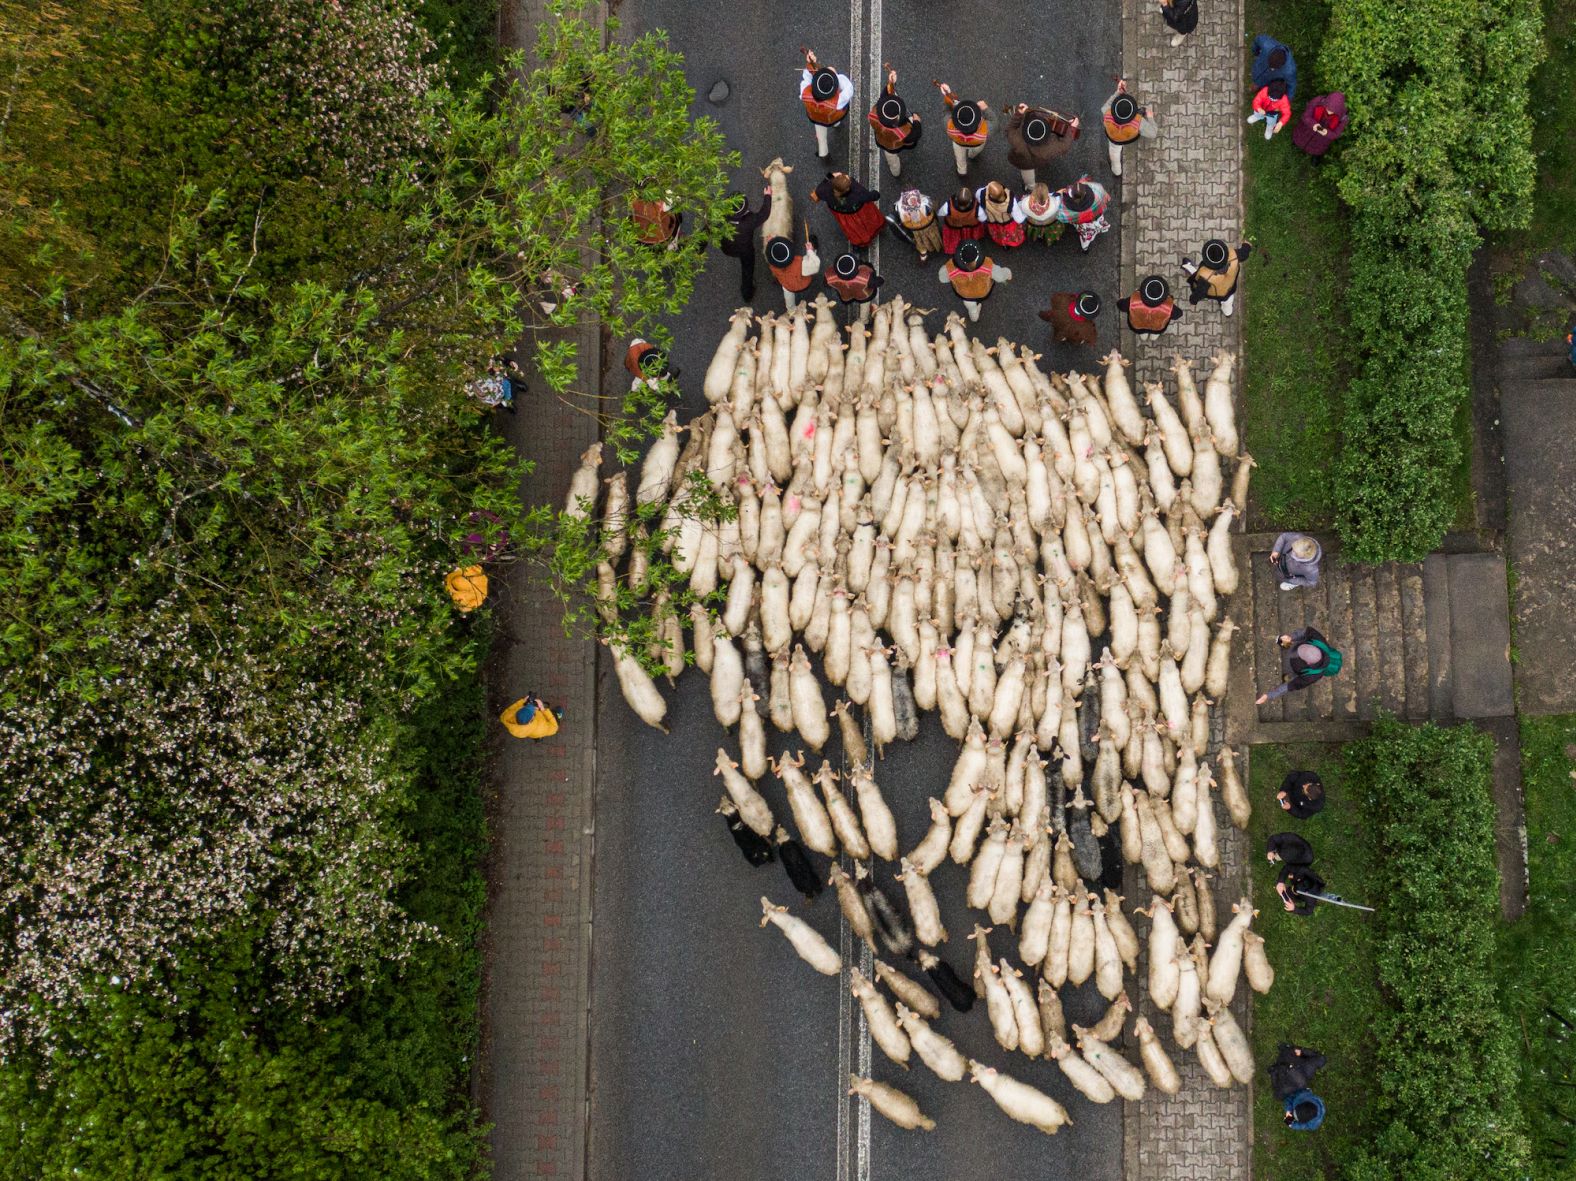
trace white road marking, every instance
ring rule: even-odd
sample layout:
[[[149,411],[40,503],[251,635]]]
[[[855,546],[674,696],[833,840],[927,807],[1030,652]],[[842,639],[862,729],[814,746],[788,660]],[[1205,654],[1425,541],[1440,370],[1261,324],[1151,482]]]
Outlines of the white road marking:
[[[869,35],[869,76],[871,80],[871,105],[875,103],[884,89],[885,81],[881,48],[882,40],[882,0],[869,0],[870,6]],[[867,175],[874,183],[880,180],[885,169],[879,147],[873,134],[868,134]],[[879,273],[881,235],[871,242],[869,249],[870,265]],[[861,119],[861,127],[869,133],[868,123]],[[869,186],[874,189],[878,184],[873,183]],[[860,0],[854,0],[856,6]]]

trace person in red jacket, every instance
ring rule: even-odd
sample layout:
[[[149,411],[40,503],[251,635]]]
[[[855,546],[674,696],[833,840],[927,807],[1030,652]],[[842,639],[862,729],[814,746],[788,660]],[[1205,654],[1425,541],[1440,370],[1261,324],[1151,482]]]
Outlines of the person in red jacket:
[[[899,153],[911,150],[918,145],[922,131],[920,115],[909,112],[905,102],[895,93],[896,71],[887,66],[887,79],[885,90],[867,116],[875,141],[880,148],[891,175],[895,177],[901,174],[901,159]]]
[[[1291,109],[1287,85],[1284,79],[1275,78],[1257,92],[1252,101],[1252,113],[1247,120],[1249,124],[1265,122],[1265,139],[1269,140],[1290,121]]]
[[[885,282],[869,263],[861,263],[853,253],[844,253],[834,260],[834,264],[823,273],[823,280],[837,293],[843,304],[863,304],[874,300],[877,289]]]
[[[833,214],[851,245],[856,248],[864,247],[877,237],[887,223],[879,205],[880,192],[867,188],[852,179],[846,172],[836,171],[827,174],[825,178],[810,194],[811,201],[825,204]]]
[[[1347,128],[1347,116],[1344,95],[1340,91],[1314,98],[1307,104],[1297,126],[1293,130],[1293,143],[1301,150],[1315,157],[1324,155],[1333,143]]]
[[[799,85],[799,96],[806,113],[814,128],[818,157],[824,159],[830,155],[829,140],[829,129],[841,123],[846,118],[854,93],[853,82],[849,77],[829,67],[821,67],[813,51],[804,50],[805,62]]]

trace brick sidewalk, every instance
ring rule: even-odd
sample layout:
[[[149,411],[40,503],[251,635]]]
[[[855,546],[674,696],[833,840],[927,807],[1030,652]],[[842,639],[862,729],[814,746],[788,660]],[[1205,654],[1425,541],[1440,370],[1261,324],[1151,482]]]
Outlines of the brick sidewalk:
[[[1246,108],[1242,0],[1201,0],[1199,27],[1175,50],[1154,0],[1123,0],[1123,69],[1137,99],[1155,105],[1159,138],[1138,143],[1127,152],[1120,184],[1123,295],[1133,291],[1142,275],[1161,273],[1182,300],[1187,292],[1179,261],[1196,257],[1203,242],[1213,236],[1240,243],[1242,222],[1242,138]],[[1250,1089],[1212,1087],[1193,1054],[1168,1046],[1182,1076],[1183,1090],[1172,1098],[1153,1091],[1140,1103],[1124,1105],[1124,1172],[1126,1181],[1241,1181],[1252,1175]],[[1244,301],[1252,296],[1248,279],[1239,292],[1235,317],[1226,319],[1212,303],[1184,307],[1186,315],[1159,338],[1139,338],[1124,330],[1119,347],[1133,361],[1132,380],[1161,380],[1172,390],[1171,359],[1179,353],[1191,361],[1201,387],[1211,355],[1226,348],[1240,354],[1240,327]],[[1248,889],[1245,836],[1227,823],[1221,829],[1222,868],[1214,888],[1223,922],[1230,917],[1229,906]],[[1233,1009],[1246,1026],[1249,991],[1243,988]],[[1220,740],[1221,713],[1217,710],[1215,744]],[[1151,1011],[1146,998],[1139,1001],[1141,1011]],[[1163,1016],[1156,1026],[1170,1027]]]
[[[596,653],[592,643],[565,638],[559,604],[518,567],[499,580],[498,635],[486,672],[490,719],[529,689],[568,711],[556,737],[539,743],[511,739],[494,720],[487,811],[490,838],[482,1010],[482,1041],[475,1088],[485,1119],[491,1123],[490,1146],[495,1181],[553,1177],[577,1179],[585,1174],[588,1006],[594,836]],[[597,421],[548,396],[532,394],[529,414],[499,415],[506,436],[536,468],[520,489],[523,504],[560,503],[580,455],[598,435]],[[499,36],[503,48],[531,47],[546,6],[541,0],[510,0],[500,13]],[[579,333],[581,390],[600,386],[600,334],[592,327]],[[528,382],[534,392],[544,387],[533,374]]]

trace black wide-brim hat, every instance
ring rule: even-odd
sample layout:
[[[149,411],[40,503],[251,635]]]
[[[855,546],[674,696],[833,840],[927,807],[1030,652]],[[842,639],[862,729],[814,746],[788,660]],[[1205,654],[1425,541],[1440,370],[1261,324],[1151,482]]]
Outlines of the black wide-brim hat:
[[[769,240],[766,245],[765,252],[768,262],[775,266],[784,266],[791,262],[794,255],[792,243],[788,238],[778,236]]]
[[[1219,239],[1210,239],[1204,243],[1201,252],[1202,260],[1206,265],[1217,268],[1225,265],[1229,257],[1229,249],[1227,243]]]
[[[1078,314],[1087,319],[1093,318],[1100,310],[1102,305],[1099,295],[1092,291],[1084,291],[1077,296],[1075,306]]]
[[[839,93],[840,87],[837,72],[829,67],[820,67],[814,73],[811,80],[811,91],[814,98],[824,101],[831,99]]]
[[[952,107],[951,118],[954,125],[958,130],[967,133],[972,133],[977,129],[982,119],[982,113],[979,104],[973,101],[959,101]]]
[[[1034,144],[1040,144],[1046,141],[1051,135],[1051,129],[1049,124],[1043,116],[1036,114],[1029,114],[1023,124],[1023,133],[1026,140]]]
[[[1129,95],[1123,94],[1116,97],[1112,104],[1111,115],[1116,122],[1125,124],[1132,121],[1137,113],[1137,106],[1135,100]]]
[[[1156,275],[1150,275],[1141,282],[1139,290],[1140,299],[1146,306],[1156,307],[1164,303],[1170,294],[1169,285],[1163,277]]]
[[[642,355],[638,363],[641,370],[646,374],[655,375],[662,373],[667,368],[667,358],[665,353],[659,349],[651,349]]]
[[[964,240],[958,247],[953,257],[953,261],[959,269],[970,271],[978,268],[983,262],[983,250],[977,240]]]
[[[878,120],[884,127],[893,128],[901,126],[908,116],[906,105],[902,99],[896,95],[886,94],[878,102],[876,110]]]
[[[835,273],[841,278],[850,279],[856,274],[858,267],[858,260],[853,253],[843,253],[834,262]]]

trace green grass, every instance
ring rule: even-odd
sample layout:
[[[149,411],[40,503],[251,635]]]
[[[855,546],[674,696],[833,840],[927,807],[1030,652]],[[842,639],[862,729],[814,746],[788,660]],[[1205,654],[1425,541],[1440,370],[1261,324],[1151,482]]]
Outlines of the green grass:
[[[1539,1177],[1574,1177],[1576,1168],[1557,1141],[1571,1142],[1576,1126],[1576,1031],[1564,1026],[1551,1012],[1576,1024],[1576,984],[1571,967],[1576,963],[1576,891],[1576,715],[1520,719],[1530,888],[1529,909],[1522,920],[1504,930],[1500,943],[1500,997],[1521,1044],[1522,1071],[1521,1098],[1533,1136]]]
[[[1365,891],[1372,857],[1359,803],[1343,782],[1341,746],[1333,745],[1253,746],[1250,761],[1250,795],[1256,807],[1250,829],[1256,928],[1263,936],[1277,977],[1270,994],[1254,997],[1253,1040],[1256,1060],[1263,1066],[1272,1061],[1281,1040],[1318,1049],[1330,1060],[1313,1085],[1327,1106],[1327,1121],[1317,1133],[1291,1133],[1284,1129],[1281,1107],[1263,1078],[1255,1089],[1254,1134],[1255,1175],[1263,1181],[1305,1181],[1338,1176],[1338,1167],[1372,1132],[1368,1108],[1375,1049],[1365,1016],[1380,1006],[1366,916],[1361,913],[1327,905],[1306,918],[1285,913],[1273,888],[1277,869],[1265,860],[1262,850],[1269,834],[1292,829],[1310,841],[1316,851],[1315,865],[1330,889],[1353,901],[1373,904]],[[1276,806],[1274,796],[1284,775],[1293,768],[1315,770],[1325,782],[1328,804],[1318,816],[1306,821],[1293,820]]]
[[[1245,187],[1245,234],[1262,254],[1248,261],[1245,299],[1243,405],[1246,446],[1260,466],[1254,477],[1254,527],[1322,528],[1333,521],[1330,481],[1337,449],[1341,394],[1350,367],[1341,350],[1350,333],[1342,299],[1346,284],[1347,217],[1325,173],[1328,168],[1293,147],[1289,130],[1267,143],[1259,133],[1248,134]],[[1300,72],[1295,111],[1300,114],[1302,103],[1317,94],[1317,55],[1330,9],[1325,0],[1249,1],[1246,27],[1268,33],[1294,47]]]

